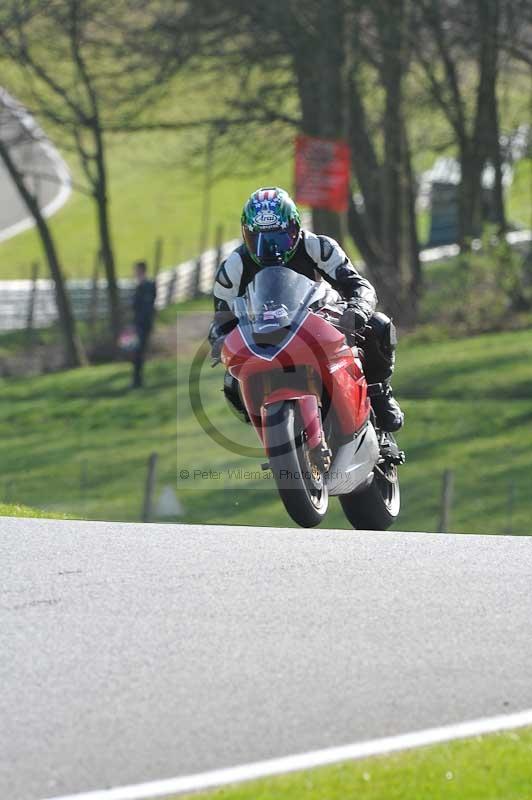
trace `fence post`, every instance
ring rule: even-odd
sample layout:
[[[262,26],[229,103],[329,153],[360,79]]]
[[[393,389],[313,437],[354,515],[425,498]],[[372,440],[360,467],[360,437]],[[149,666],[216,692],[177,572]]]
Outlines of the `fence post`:
[[[172,273],[168,282],[167,286],[165,302],[165,306],[171,305],[173,301],[174,297],[175,289],[177,281],[177,267],[172,272]]]
[[[203,255],[200,255],[196,262],[194,272],[192,278],[192,291],[191,295],[193,299],[200,297],[202,293],[201,288],[202,279],[203,263]]]
[[[509,534],[513,534],[513,517],[515,502],[515,485],[511,480],[508,486],[507,516],[508,522],[505,533],[511,535]]]
[[[152,514],[153,502],[153,495],[155,483],[155,477],[158,454],[155,452],[150,454],[148,461],[148,469],[146,477],[144,496],[142,514],[142,522],[149,522]]]
[[[86,497],[86,491],[88,483],[88,467],[87,460],[83,459],[80,465],[80,499],[84,508]]]
[[[161,267],[162,262],[163,246],[163,239],[160,237],[158,237],[155,242],[154,255],[154,267],[153,272],[154,280],[156,280]]]
[[[448,532],[453,501],[454,477],[452,470],[446,470],[443,475],[440,518],[438,528],[438,532],[443,533]]]
[[[9,480],[5,482],[4,497],[4,501],[6,505],[10,504],[12,496],[12,492],[13,482]]]
[[[33,331],[35,309],[37,290],[37,285],[39,270],[39,264],[33,261],[32,265],[31,282],[31,286],[28,305],[26,327],[29,334]]]

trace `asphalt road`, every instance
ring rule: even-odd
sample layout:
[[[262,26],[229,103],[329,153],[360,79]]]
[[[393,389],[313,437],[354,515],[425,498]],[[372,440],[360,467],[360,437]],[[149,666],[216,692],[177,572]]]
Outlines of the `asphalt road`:
[[[62,187],[68,178],[68,172],[65,164],[32,120],[16,102],[0,88],[0,136],[4,142],[10,142],[10,153],[17,167],[28,175],[29,187],[38,195],[40,207],[51,213],[67,199],[69,193]],[[30,216],[1,160],[0,162],[0,242],[12,236],[32,224]]]
[[[0,519],[0,798],[23,800],[170,777],[514,711],[532,708],[532,538],[523,538],[152,525]]]

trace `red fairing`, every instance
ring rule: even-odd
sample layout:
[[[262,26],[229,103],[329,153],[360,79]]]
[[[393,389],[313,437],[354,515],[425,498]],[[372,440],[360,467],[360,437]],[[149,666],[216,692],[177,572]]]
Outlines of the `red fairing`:
[[[282,348],[272,358],[262,354],[268,351],[246,342],[239,327],[235,328],[226,338],[222,353],[222,362],[232,375],[239,380],[243,400],[251,420],[262,441],[262,407],[285,398],[299,401],[312,394],[321,405],[323,387],[330,400],[330,406],[336,416],[341,433],[351,436],[364,425],[369,415],[370,404],[367,395],[367,386],[356,351],[347,346],[344,335],[317,313],[309,312],[293,336],[280,343]],[[304,411],[305,417],[310,418],[309,404]],[[317,436],[314,427],[310,425],[314,442]]]
[[[303,429],[306,434],[309,447],[312,449],[319,447],[322,443],[323,435],[319,410],[318,398],[315,395],[305,394],[295,389],[278,389],[269,394],[261,409],[261,425],[263,430],[266,419],[266,413],[268,406],[281,401],[293,400],[297,401],[303,423]]]

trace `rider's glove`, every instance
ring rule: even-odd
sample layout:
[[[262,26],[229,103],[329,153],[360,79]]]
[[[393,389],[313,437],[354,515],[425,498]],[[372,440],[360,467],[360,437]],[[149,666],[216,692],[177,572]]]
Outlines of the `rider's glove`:
[[[339,320],[339,324],[342,329],[353,334],[361,334],[368,322],[370,315],[367,309],[359,303],[351,302],[348,307],[343,313]]]

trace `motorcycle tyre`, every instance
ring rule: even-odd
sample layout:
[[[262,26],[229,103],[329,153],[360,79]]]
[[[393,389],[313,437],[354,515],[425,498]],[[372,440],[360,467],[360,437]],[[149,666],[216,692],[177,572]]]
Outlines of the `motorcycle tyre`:
[[[299,525],[306,528],[316,526],[324,519],[328,506],[328,494],[322,472],[321,474],[322,490],[320,499],[312,500],[312,482],[303,477],[307,470],[304,463],[306,445],[302,436],[302,427],[293,401],[285,401],[268,406],[265,433],[270,465],[280,497],[290,517]]]
[[[366,489],[338,497],[345,515],[354,528],[360,530],[368,530],[383,531],[388,529],[398,518],[400,511],[400,490],[396,467],[394,469],[395,480],[392,487],[388,480],[380,476],[376,467],[374,471],[374,479]],[[383,487],[390,493],[389,500],[383,495]],[[387,487],[382,486],[386,480]]]

